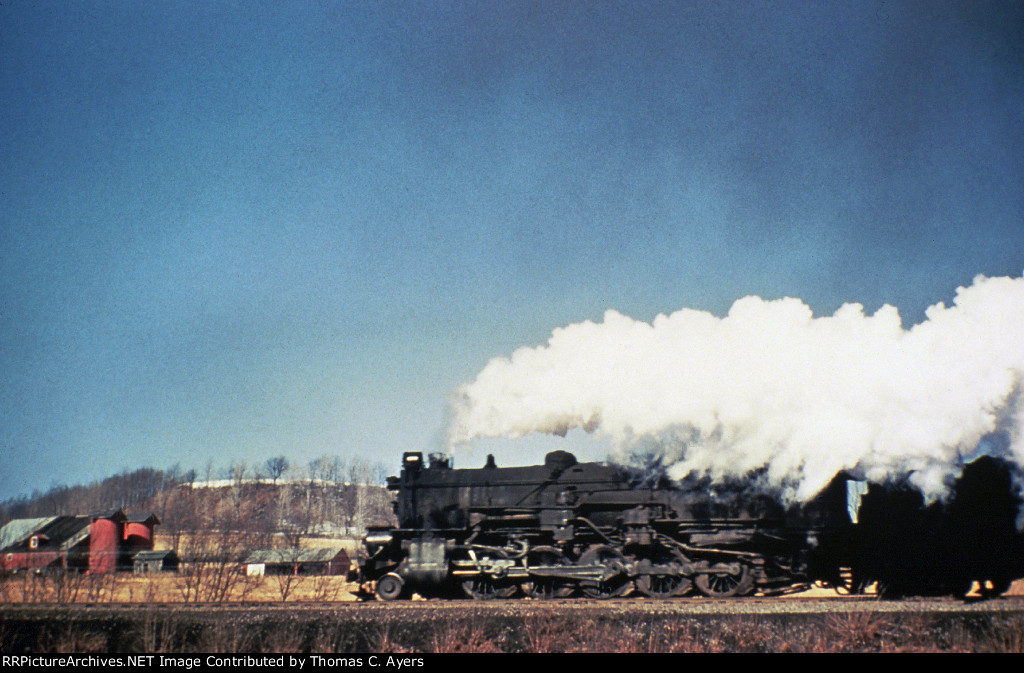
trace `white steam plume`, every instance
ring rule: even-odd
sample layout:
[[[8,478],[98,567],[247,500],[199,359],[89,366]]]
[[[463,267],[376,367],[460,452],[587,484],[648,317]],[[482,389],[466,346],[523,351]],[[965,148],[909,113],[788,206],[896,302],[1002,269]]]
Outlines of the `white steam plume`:
[[[509,358],[493,358],[473,381],[456,390],[448,442],[453,446],[481,437],[516,437],[531,433],[563,434],[574,427],[611,437],[620,451],[657,448],[671,464],[671,476],[742,477],[758,470],[771,486],[800,501],[814,496],[839,470],[858,470],[873,482],[904,474],[930,499],[943,495],[947,484],[986,434],[1003,433],[1010,459],[1024,466],[1024,278],[979,278],[968,288],[959,288],[952,308],[939,304],[928,308],[926,321],[905,331],[896,308],[887,305],[868,317],[860,304],[846,304],[830,317],[817,317],[797,298],[768,301],[752,296],[736,301],[725,319],[687,308],[647,324],[608,310],[602,323],[584,322],[555,330],[546,346],[519,349]]]

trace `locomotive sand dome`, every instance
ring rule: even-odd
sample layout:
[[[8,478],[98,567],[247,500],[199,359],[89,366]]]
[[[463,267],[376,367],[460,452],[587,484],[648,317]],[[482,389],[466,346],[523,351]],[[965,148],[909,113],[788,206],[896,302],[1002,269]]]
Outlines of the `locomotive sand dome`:
[[[783,593],[802,589],[812,582],[843,583],[841,540],[851,524],[847,509],[845,480],[838,479],[815,502],[794,511],[765,498],[711,498],[704,489],[683,489],[661,478],[647,476],[620,466],[578,462],[573,454],[557,450],[547,455],[543,466],[497,468],[491,455],[481,469],[452,469],[446,458],[434,455],[425,466],[421,452],[404,453],[401,476],[388,478],[388,488],[397,492],[395,507],[399,527],[371,529],[365,541],[367,556],[362,565],[362,579],[376,583],[375,594],[385,601],[412,594],[439,595],[456,587],[472,598],[508,597],[519,593],[538,598],[561,597],[578,592],[591,597],[622,596],[634,590],[652,597],[680,596],[694,590],[711,597],[741,596],[753,593]]]

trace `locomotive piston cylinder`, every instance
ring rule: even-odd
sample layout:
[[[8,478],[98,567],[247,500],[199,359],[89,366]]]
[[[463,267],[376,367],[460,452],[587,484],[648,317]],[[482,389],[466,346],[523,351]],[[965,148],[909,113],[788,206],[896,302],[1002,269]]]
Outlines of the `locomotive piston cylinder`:
[[[446,544],[444,540],[429,540],[411,541],[408,546],[409,552],[401,574],[406,580],[431,585],[439,585],[443,583],[447,574]]]

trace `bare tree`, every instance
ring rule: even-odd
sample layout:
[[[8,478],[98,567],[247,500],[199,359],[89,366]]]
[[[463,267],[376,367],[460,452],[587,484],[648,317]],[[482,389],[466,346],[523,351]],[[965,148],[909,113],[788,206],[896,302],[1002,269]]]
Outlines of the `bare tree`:
[[[312,600],[319,603],[333,601],[337,600],[339,595],[346,588],[346,579],[342,577],[323,574],[312,576]]]
[[[249,466],[243,461],[232,464],[230,468],[230,476],[232,481],[237,485],[241,485],[244,481],[249,468]]]
[[[286,601],[293,590],[297,588],[303,579],[299,574],[299,561],[301,550],[297,549],[283,550],[277,552],[281,555],[281,560],[289,563],[288,567],[284,569],[279,569],[274,575],[279,592],[282,601]]]
[[[286,473],[289,468],[289,461],[283,455],[271,458],[266,461],[264,465],[267,473],[270,477],[275,485],[280,478]]]
[[[223,602],[244,597],[251,588],[243,571],[243,560],[250,550],[265,541],[258,536],[234,531],[209,530],[190,534],[182,559],[181,570],[178,577],[178,588],[185,602]],[[236,596],[240,588],[243,596]]]

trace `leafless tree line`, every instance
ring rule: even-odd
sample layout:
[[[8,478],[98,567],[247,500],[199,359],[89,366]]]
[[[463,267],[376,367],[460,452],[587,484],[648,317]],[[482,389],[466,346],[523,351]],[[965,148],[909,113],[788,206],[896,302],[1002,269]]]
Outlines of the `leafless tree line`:
[[[56,485],[45,491],[34,491],[31,495],[10,499],[0,503],[0,525],[12,519],[62,515],[74,515],[118,508],[131,509],[146,503],[177,484],[194,480],[194,472],[187,472],[175,467],[167,470],[144,468],[111,476],[87,485]]]
[[[89,513],[117,508],[136,513],[155,512],[165,524],[163,530],[226,530],[259,533],[277,532],[297,536],[319,533],[336,534],[357,534],[368,525],[385,524],[390,521],[390,504],[382,487],[387,474],[384,466],[360,459],[324,455],[303,466],[294,466],[282,455],[252,464],[239,462],[218,470],[210,462],[201,473],[176,467],[166,470],[145,468],[112,476],[88,485],[55,486],[44,492],[0,502],[0,526],[11,519]],[[205,489],[195,487],[218,479],[229,481],[229,488]]]

